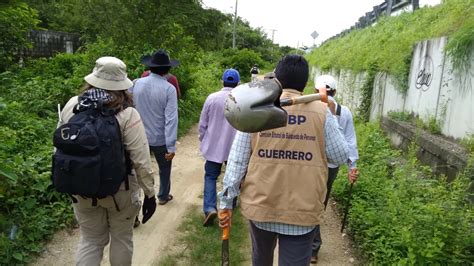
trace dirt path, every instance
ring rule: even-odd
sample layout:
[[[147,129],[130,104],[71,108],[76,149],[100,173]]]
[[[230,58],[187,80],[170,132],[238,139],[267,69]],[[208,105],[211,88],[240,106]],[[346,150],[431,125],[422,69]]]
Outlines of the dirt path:
[[[165,254],[168,245],[174,242],[176,235],[176,231],[182,220],[187,209],[192,206],[201,206],[202,202],[203,172],[204,161],[199,152],[199,144],[197,126],[194,126],[187,135],[180,140],[176,157],[173,161],[172,175],[172,185],[171,192],[175,199],[163,206],[158,205],[155,215],[146,225],[142,225],[134,230],[134,248],[133,265],[157,265],[159,261]],[[324,243],[320,252],[318,265],[350,265],[351,254],[348,240],[339,234],[340,226],[339,219],[332,210],[328,207],[326,218],[321,230]],[[31,265],[74,265],[75,250],[79,239],[79,229],[64,230],[56,234],[52,241],[48,244],[43,254]],[[102,265],[108,265],[108,248],[106,248]],[[158,181],[155,189],[158,189]]]
[[[335,203],[331,199],[326,210],[324,222],[321,226],[321,235],[323,243],[320,250],[318,258],[318,265],[357,265],[359,263],[353,253],[352,244],[346,235],[340,233],[341,225],[341,220],[334,211]]]

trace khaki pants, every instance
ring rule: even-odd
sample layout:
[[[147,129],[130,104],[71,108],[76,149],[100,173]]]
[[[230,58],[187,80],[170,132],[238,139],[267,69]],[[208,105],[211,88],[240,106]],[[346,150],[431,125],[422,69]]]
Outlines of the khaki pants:
[[[77,220],[80,226],[81,237],[76,256],[76,265],[99,265],[102,259],[104,247],[108,244],[110,238],[110,261],[111,265],[131,265],[133,252],[133,224],[141,205],[138,195],[138,191],[132,193],[132,189],[128,190],[119,190],[114,196],[115,200],[120,211],[118,212],[112,196],[97,201],[97,206],[92,206],[92,200],[76,196],[74,197],[79,201],[73,204],[74,212]]]

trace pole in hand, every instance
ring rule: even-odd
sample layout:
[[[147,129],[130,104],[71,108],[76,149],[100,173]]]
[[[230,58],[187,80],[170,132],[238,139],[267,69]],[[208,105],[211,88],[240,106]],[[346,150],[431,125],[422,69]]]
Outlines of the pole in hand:
[[[351,197],[352,193],[353,183],[350,184],[349,192],[348,201],[347,199],[346,206],[344,212],[342,224],[341,229],[341,234],[344,230],[345,226],[349,209],[350,205]]]
[[[222,229],[222,254],[221,259],[222,257],[222,266],[227,266],[231,265],[229,263],[230,254],[229,256],[229,245],[230,227],[230,223],[229,225],[223,228]],[[223,212],[219,212],[219,218],[221,218],[223,216],[230,216],[230,214],[228,212],[224,211]]]

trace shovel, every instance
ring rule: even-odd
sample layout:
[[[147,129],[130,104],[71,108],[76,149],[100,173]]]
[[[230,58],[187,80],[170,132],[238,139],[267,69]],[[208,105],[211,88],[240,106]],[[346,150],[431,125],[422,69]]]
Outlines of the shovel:
[[[289,98],[279,99],[283,91],[280,82],[275,78],[243,84],[238,86],[231,91],[226,101],[224,108],[224,114],[228,122],[236,129],[243,132],[252,133],[286,126],[288,114],[282,107],[319,100],[327,103],[327,96],[324,91],[322,94],[314,94]]]

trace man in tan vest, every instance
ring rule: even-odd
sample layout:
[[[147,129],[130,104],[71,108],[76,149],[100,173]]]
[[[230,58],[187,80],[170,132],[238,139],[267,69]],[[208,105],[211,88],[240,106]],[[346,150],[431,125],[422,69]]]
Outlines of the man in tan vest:
[[[311,257],[311,245],[315,232],[315,227],[321,223],[326,190],[328,162],[340,165],[348,160],[348,146],[341,133],[336,119],[324,103],[315,101],[309,103],[284,107],[288,114],[288,121],[286,127],[269,130],[251,134],[237,131],[228,160],[228,164],[223,182],[223,191],[219,193],[220,203],[220,212],[219,216],[221,228],[230,226],[233,200],[240,192],[242,213],[250,222],[250,231],[253,249],[252,256],[253,265],[273,265],[273,254],[277,239],[279,244],[279,265],[309,265]],[[287,98],[301,95],[307,83],[309,70],[307,61],[301,55],[287,55],[279,62],[275,70],[275,75],[284,88],[281,98]]]

